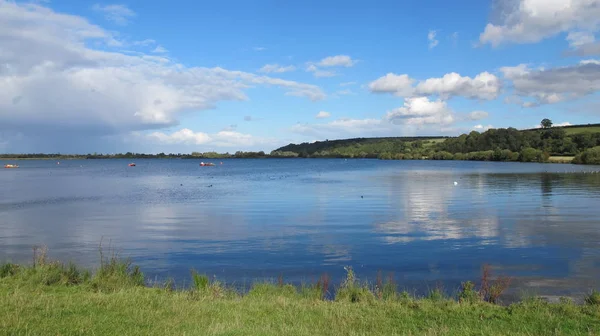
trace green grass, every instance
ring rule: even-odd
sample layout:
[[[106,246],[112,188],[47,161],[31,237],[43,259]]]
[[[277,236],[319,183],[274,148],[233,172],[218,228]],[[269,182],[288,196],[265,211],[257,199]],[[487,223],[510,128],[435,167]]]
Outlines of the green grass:
[[[257,283],[244,295],[227,288],[216,280],[192,271],[192,287],[187,289],[174,289],[171,283],[153,287],[143,286],[141,272],[130,264],[112,257],[104,259],[100,268],[93,274],[80,270],[74,265],[48,261],[43,252],[32,266],[6,264],[0,267],[0,335],[368,335],[600,335],[600,306],[597,292],[592,292],[584,305],[576,305],[566,299],[556,305],[533,299],[506,306],[496,305],[485,301],[472,283],[465,283],[458,300],[448,299],[439,289],[424,298],[415,298],[405,293],[397,293],[392,280],[384,282],[379,278],[374,286],[358,280],[351,268],[347,268],[347,276],[338,289],[334,300],[325,300],[323,294],[328,291],[328,277],[322,277],[318,284],[298,287],[281,283]],[[490,295],[499,285],[492,280],[482,280],[485,295]]]
[[[573,135],[587,133],[600,133],[600,126],[591,126],[587,127],[564,127],[564,129],[567,135]]]

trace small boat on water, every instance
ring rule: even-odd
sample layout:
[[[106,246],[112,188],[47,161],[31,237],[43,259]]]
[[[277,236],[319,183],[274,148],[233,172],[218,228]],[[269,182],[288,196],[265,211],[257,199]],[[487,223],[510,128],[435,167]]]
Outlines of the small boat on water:
[[[215,164],[213,163],[206,163],[202,162],[201,161],[200,166],[215,166]]]
[[[128,166],[130,167],[134,167],[137,165],[134,163],[129,163]]]
[[[6,164],[5,163],[4,168],[19,168],[19,166],[15,164]]]

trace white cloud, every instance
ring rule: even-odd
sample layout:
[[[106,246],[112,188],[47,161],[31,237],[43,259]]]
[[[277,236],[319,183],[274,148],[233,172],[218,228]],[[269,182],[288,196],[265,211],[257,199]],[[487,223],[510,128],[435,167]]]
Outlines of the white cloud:
[[[485,111],[474,111],[470,113],[469,114],[469,119],[472,120],[479,120],[487,118],[489,115],[489,113]]]
[[[257,71],[260,71],[258,72],[271,73],[281,73],[288,72],[296,70],[295,66],[291,65],[287,66],[283,66],[278,64],[267,64]]]
[[[570,32],[567,36],[566,38],[569,43],[570,47],[577,48],[587,44],[595,42],[595,38],[593,34],[588,32],[581,32],[577,31],[579,32]]]
[[[532,107],[544,104],[552,104],[567,100],[573,99],[594,93],[600,91],[600,64],[592,62],[587,61],[583,61],[578,64],[563,67],[532,69],[528,66],[523,64],[513,67],[504,67],[500,69],[505,78],[512,81],[512,86],[516,95],[522,97],[534,99],[521,104],[525,107]]]
[[[157,140],[162,143],[169,144],[187,144],[200,145],[208,143],[212,141],[212,138],[208,134],[200,132],[195,132],[189,129],[185,128],[178,131],[168,134],[161,132],[154,132],[148,135],[149,138]]]
[[[103,13],[106,19],[117,24],[122,25],[126,25],[130,19],[136,16],[136,13],[124,5],[113,4],[111,5],[104,5],[96,4],[91,8],[94,10]]]
[[[590,59],[586,60],[584,60],[580,61],[580,64],[593,64],[600,65],[600,60]]]
[[[414,80],[405,74],[399,75],[393,73],[389,73],[384,76],[377,79],[369,84],[368,86],[371,92],[378,93],[393,93],[399,96],[408,96],[412,95],[413,91],[413,86]]]
[[[345,82],[338,84],[343,87],[344,86],[348,86],[358,84],[354,81],[350,81],[352,82]]]
[[[394,123],[399,123],[411,125],[421,125],[426,124],[447,125],[452,124],[454,121],[453,113],[447,106],[446,102],[439,100],[431,101],[426,97],[415,97],[413,98],[406,98],[403,106],[388,112],[385,118]]]
[[[570,55],[584,56],[595,55],[600,55],[600,42],[596,41],[594,33],[583,31],[575,31],[568,34],[566,38],[572,50],[565,53],[565,54]]]
[[[393,93],[398,96],[406,97],[417,96],[425,96],[438,95],[445,99],[455,96],[461,96],[466,98],[488,100],[495,99],[500,92],[502,86],[501,82],[495,75],[485,72],[479,74],[472,78],[452,72],[440,78],[430,78],[420,82],[413,88],[414,80],[405,74],[399,75],[389,73],[370,83],[368,88],[375,93]]]
[[[324,111],[320,111],[315,117],[315,118],[320,119],[329,118],[331,115],[331,113]]]
[[[479,131],[480,132],[484,132],[490,129],[491,129],[495,128],[491,125],[483,125],[479,124],[474,126],[473,125],[473,130]]]
[[[200,145],[222,147],[233,147],[237,148],[252,147],[259,145],[267,145],[275,143],[274,139],[270,139],[257,137],[247,134],[240,133],[230,129],[223,130],[213,134],[208,134],[201,132],[195,132],[189,129],[185,128],[169,134],[162,132],[154,132],[145,136],[147,139],[159,144],[174,145],[172,144],[183,145]]]
[[[436,38],[437,31],[435,30],[430,30],[427,36],[427,37],[429,44],[429,49],[432,49],[437,46],[439,42]]]
[[[315,77],[320,78],[332,77],[337,75],[337,73],[330,71],[321,70],[316,66],[313,64],[309,64],[306,69],[307,72],[312,72]]]
[[[333,56],[327,57],[321,60],[318,64],[319,66],[324,67],[351,67],[356,64],[356,60],[353,60],[350,56],[344,55],[335,55],[337,56]]]
[[[489,43],[493,46],[497,46],[503,43],[534,43],[564,32],[570,32],[579,30],[593,32],[598,30],[600,23],[600,0],[495,0],[493,17],[497,17],[497,23],[488,23],[479,38],[481,43]]]
[[[212,108],[220,101],[247,100],[245,89],[256,86],[273,86],[283,89],[286,95],[304,97],[313,100],[325,99],[325,94],[317,86],[239,71],[232,71],[220,68],[187,67],[176,63],[167,58],[142,54],[132,55],[109,51],[115,40],[112,34],[80,17],[58,13],[48,8],[31,4],[17,4],[0,0],[0,45],[4,46],[0,58],[0,127],[0,131],[7,129],[22,132],[28,135],[52,134],[67,137],[77,134],[95,135],[126,134],[131,131],[154,129],[175,125],[181,113],[193,113]],[[93,49],[88,46],[100,44],[100,49]]]
[[[497,97],[501,88],[501,82],[495,75],[485,72],[479,74],[472,78],[458,74],[453,72],[445,75],[441,78],[431,78],[420,82],[416,87],[416,94],[421,95],[439,95],[445,98],[456,96],[461,96],[467,98],[474,99],[491,100]]]
[[[596,55],[600,55],[600,42],[596,41],[596,42],[584,44],[577,47],[572,51],[566,53],[567,55],[586,56]]]
[[[327,57],[318,62],[319,63],[308,62],[305,71],[313,73],[313,77],[320,78],[333,77],[338,75],[335,71],[323,70],[318,67],[351,67],[358,61],[352,60],[350,56],[344,55],[338,55],[334,56]]]
[[[168,51],[167,49],[162,46],[159,45],[151,52],[156,53],[167,53]]]
[[[454,112],[442,100],[431,101],[425,97],[406,98],[403,106],[388,112],[381,118],[367,118],[363,119],[341,118],[326,123],[310,124],[303,124],[299,123],[291,127],[291,132],[315,138],[338,138],[380,136],[410,136],[420,134],[455,134],[463,129],[451,126],[457,121],[464,121],[456,118]],[[480,117],[488,113],[481,111],[476,111],[470,114]]]

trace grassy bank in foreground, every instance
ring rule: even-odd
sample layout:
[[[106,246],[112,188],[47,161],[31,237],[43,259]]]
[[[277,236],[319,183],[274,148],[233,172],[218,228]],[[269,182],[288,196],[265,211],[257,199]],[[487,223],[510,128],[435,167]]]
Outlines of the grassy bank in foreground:
[[[215,335],[459,335],[593,335],[600,334],[600,295],[595,293],[587,297],[585,305],[576,305],[566,299],[554,304],[535,299],[529,299],[506,307],[490,303],[503,285],[503,281],[483,278],[478,291],[472,283],[464,284],[456,299],[445,298],[437,289],[426,297],[416,298],[404,293],[398,293],[393,282],[380,280],[373,286],[359,282],[350,268],[346,280],[338,287],[334,300],[325,300],[324,296],[328,291],[328,278],[323,276],[317,284],[297,287],[280,283],[257,283],[247,293],[242,295],[203,275],[192,272],[193,288],[177,290],[170,283],[152,287],[144,286],[143,274],[135,267],[113,258],[103,261],[101,266],[94,274],[80,270],[75,266],[48,261],[42,254],[31,267],[5,263],[0,270],[0,334],[13,335]]]

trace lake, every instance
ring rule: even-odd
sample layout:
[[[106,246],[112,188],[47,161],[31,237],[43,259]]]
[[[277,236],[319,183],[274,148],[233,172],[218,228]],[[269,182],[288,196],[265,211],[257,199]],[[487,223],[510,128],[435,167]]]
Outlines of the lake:
[[[282,278],[289,283],[313,282],[327,272],[337,284],[345,274],[344,266],[352,266],[359,278],[374,281],[378,271],[393,274],[400,287],[421,292],[440,285],[449,292],[455,291],[463,280],[479,280],[482,264],[489,263],[495,274],[514,277],[511,290],[514,295],[526,294],[579,296],[600,285],[600,166],[446,161],[398,161],[326,159],[243,159],[213,160],[215,167],[199,167],[200,160],[151,160],[135,160],[137,167],[129,167],[125,160],[70,160],[57,163],[51,160],[21,160],[20,168],[0,170],[0,261],[31,262],[33,245],[46,245],[51,257],[91,267],[99,265],[99,244],[113,246],[123,256],[132,258],[150,279],[161,281],[171,277],[184,286],[188,282],[190,268],[242,287],[257,280]]]

